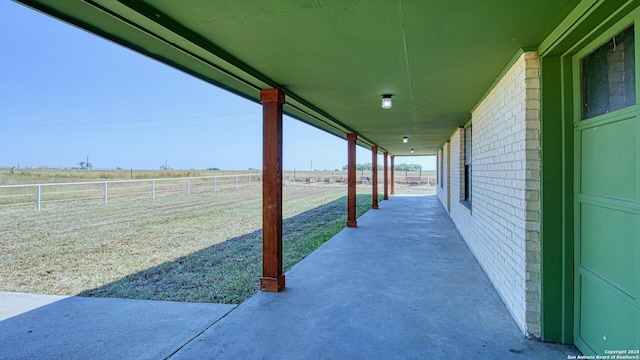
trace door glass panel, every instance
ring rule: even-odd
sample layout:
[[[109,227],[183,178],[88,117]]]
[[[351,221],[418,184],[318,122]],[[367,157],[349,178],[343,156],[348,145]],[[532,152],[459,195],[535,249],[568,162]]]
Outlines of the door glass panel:
[[[581,62],[582,74],[582,119],[587,119],[635,104],[636,100],[634,45],[634,27],[630,26],[590,54],[584,57]]]

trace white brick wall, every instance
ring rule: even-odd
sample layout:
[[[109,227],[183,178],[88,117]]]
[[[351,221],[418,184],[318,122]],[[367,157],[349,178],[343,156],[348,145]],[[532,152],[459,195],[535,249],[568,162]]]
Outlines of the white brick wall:
[[[524,333],[534,337],[540,337],[540,242],[539,238],[540,220],[540,130],[539,61],[535,52],[526,52],[519,57],[491,91],[472,113],[472,209],[460,203],[464,189],[464,129],[459,129],[450,137],[450,159],[444,150],[443,161],[450,160],[450,215],[467,244],[478,260]],[[439,189],[438,196],[446,209],[447,193]]]

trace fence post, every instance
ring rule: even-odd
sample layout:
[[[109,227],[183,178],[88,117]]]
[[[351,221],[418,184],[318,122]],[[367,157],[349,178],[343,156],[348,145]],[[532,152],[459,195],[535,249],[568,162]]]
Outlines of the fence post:
[[[235,189],[238,189],[238,177],[236,174],[235,179]]]
[[[248,184],[250,187],[251,183],[251,175],[248,175]]]
[[[217,190],[217,177],[214,177],[214,192],[218,191]]]
[[[104,188],[103,197],[104,205],[107,205],[108,201],[108,183],[106,182],[104,182]]]
[[[155,199],[155,180],[152,180],[152,199]]]
[[[187,195],[190,195],[190,178],[187,178]]]
[[[37,211],[40,211],[41,209],[41,185],[39,185],[37,186],[36,195],[36,207]]]

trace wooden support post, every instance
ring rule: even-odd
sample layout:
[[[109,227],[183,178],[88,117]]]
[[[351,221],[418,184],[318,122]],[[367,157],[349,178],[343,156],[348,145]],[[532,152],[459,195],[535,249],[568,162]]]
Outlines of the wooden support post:
[[[278,89],[261,90],[261,102],[263,106],[263,276],[260,282],[262,291],[277,292],[285,288],[285,276],[282,269],[282,177],[283,128],[282,109],[285,100],[285,93]]]
[[[394,162],[394,156],[391,156],[390,163],[391,172],[391,176],[390,180],[391,184],[390,194],[393,195],[395,194],[395,182],[394,175],[395,171]]]
[[[383,199],[388,201],[388,152],[384,152],[383,156],[384,170],[384,195]]]
[[[371,151],[372,149],[372,209],[378,209],[378,171],[377,158],[378,146],[372,146]]]
[[[347,227],[357,227],[356,214],[356,146],[357,134],[353,133],[347,134],[348,150],[347,180],[348,186],[348,196],[347,211],[348,215],[347,222]]]

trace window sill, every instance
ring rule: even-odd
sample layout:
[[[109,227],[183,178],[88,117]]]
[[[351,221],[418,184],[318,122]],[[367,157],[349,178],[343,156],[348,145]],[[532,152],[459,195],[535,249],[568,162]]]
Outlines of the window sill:
[[[471,211],[472,209],[472,202],[468,200],[463,200],[459,202],[466,207]]]

